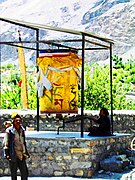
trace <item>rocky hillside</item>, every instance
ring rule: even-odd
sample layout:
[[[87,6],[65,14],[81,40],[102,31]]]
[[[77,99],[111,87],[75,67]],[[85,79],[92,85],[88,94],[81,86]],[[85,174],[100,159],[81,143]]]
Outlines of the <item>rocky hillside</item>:
[[[29,22],[38,23],[54,26],[62,27],[85,31],[93,32],[112,39],[116,42],[113,49],[113,53],[121,56],[126,59],[129,58],[135,58],[135,22],[134,18],[135,10],[135,0],[72,0],[65,0],[61,1],[57,0],[46,0],[42,1],[38,0],[0,0],[0,16],[12,18],[20,20],[24,20]],[[1,22],[1,41],[6,40],[18,40],[18,36],[17,33],[18,27],[12,26],[6,23]],[[16,48],[2,45],[1,52],[1,61],[4,63],[15,62],[17,55]],[[25,28],[21,28],[21,31],[23,40],[33,40],[34,31],[30,30],[29,31]],[[35,55],[33,51],[26,51],[26,62],[35,62]],[[89,59],[95,61],[104,60],[108,58],[108,54],[104,54],[104,56],[100,56],[93,53],[92,56],[94,58]],[[54,34],[50,34],[46,32],[41,31],[40,38],[43,39],[47,37],[52,38],[56,38]]]

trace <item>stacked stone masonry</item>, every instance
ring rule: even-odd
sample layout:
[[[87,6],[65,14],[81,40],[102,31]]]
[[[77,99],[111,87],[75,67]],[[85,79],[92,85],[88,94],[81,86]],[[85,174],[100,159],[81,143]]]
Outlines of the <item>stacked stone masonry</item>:
[[[27,138],[27,142],[28,150],[30,154],[31,158],[27,161],[29,172],[29,176],[70,176],[87,177],[91,177],[91,170],[93,175],[99,168],[99,162],[105,158],[112,155],[116,154],[120,154],[128,148],[130,144],[128,143],[132,140],[130,135],[122,136],[116,137],[116,136],[100,138],[93,140],[92,139],[72,138]],[[0,137],[0,175],[8,175],[10,174],[8,166],[8,162],[3,157],[2,142],[3,138]]]
[[[100,167],[99,162],[105,158],[112,155],[119,154],[123,153],[126,149],[130,148],[129,147],[134,134],[127,134],[120,136],[115,136],[98,138],[94,139],[76,138],[40,138],[26,137],[27,141],[28,150],[30,154],[31,158],[27,161],[29,172],[29,176],[64,176],[91,177],[93,173],[96,173]],[[129,114],[114,114],[114,132],[131,133],[130,128],[135,129],[135,113]],[[62,121],[57,119],[53,116],[40,115],[39,119],[40,131],[56,131],[58,127],[62,125]],[[10,175],[8,165],[8,161],[4,159],[3,155],[2,142],[4,137],[0,136],[0,176],[6,175]],[[23,123],[26,128],[30,128],[36,130],[36,114],[31,114],[27,112],[26,114],[22,114],[23,118]],[[71,131],[71,132],[75,131],[80,132],[80,121],[75,122],[66,124],[65,129],[60,129],[60,131]],[[0,127],[1,133],[5,131],[3,124],[4,121],[10,118],[10,114],[6,113],[1,113]],[[87,132],[87,128],[89,127],[90,121],[89,119],[85,119],[84,124],[84,131]],[[92,116],[98,116],[95,114]]]
[[[114,132],[130,133],[130,129],[135,129],[135,111],[115,111],[113,115],[113,128]],[[49,115],[51,116],[41,114],[39,117],[39,130],[42,131],[57,131],[58,127],[63,125],[63,121],[58,119],[55,115]],[[23,125],[26,127],[24,128],[29,127],[27,128],[32,129],[36,130],[37,128],[37,118],[36,113],[32,113],[25,111],[27,112],[20,111],[19,113],[22,115],[23,119]],[[71,132],[73,131],[80,132],[80,120],[78,120],[78,121],[65,124],[65,129],[61,128],[60,131],[67,131]],[[0,118],[0,130],[1,132],[5,131],[3,124],[4,121],[10,119],[11,117],[11,113],[8,113],[8,110],[5,114],[5,111],[1,111]],[[91,122],[90,119],[86,119],[88,118],[84,119],[84,131],[87,132],[88,128],[89,127]],[[99,112],[100,111],[94,111],[93,116],[97,117]],[[66,117],[65,117],[66,119],[68,118]],[[90,112],[92,112],[91,110]],[[91,113],[90,114],[91,116]]]

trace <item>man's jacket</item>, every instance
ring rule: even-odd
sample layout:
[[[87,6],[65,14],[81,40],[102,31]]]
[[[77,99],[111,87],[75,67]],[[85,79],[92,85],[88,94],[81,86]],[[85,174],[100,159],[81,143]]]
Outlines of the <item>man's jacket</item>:
[[[16,129],[12,126],[6,129],[6,133],[3,141],[3,147],[5,151],[5,157],[8,159],[14,160],[12,159],[19,158],[21,161],[24,158],[28,158],[29,156],[28,152],[27,151],[25,137],[25,130],[21,125],[20,133],[18,133]]]

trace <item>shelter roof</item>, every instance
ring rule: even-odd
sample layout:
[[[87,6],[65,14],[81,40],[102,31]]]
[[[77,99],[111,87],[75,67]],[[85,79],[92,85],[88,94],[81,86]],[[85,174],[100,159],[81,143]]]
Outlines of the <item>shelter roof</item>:
[[[112,39],[106,38],[98,35],[92,32],[82,31],[75,30],[71,29],[69,29],[58,27],[50,26],[43,24],[34,23],[21,20],[13,19],[5,17],[0,17],[0,20],[3,21],[4,21],[18,25],[22,25],[29,28],[35,29],[50,30],[61,32],[69,33],[75,35],[82,35],[82,34],[89,37],[95,38],[102,41],[109,43],[112,43],[113,45],[114,41]]]

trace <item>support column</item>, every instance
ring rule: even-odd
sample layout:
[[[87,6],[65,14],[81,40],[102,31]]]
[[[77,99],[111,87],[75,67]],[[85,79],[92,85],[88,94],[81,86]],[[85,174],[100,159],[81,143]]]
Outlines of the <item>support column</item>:
[[[112,45],[110,42],[110,92],[111,106],[111,120],[112,130],[111,128],[112,131],[112,135],[113,133],[113,100],[112,87]]]
[[[39,31],[40,30],[36,29],[36,42],[37,40],[36,47],[36,61],[39,56],[39,42],[38,44],[39,38]],[[39,131],[39,103],[38,90],[37,93],[37,131]],[[39,70],[38,65],[37,67],[37,73]]]
[[[85,36],[86,35],[82,34],[82,65],[81,80],[81,137],[83,137],[84,125],[84,57],[85,51],[84,53],[85,45]]]

